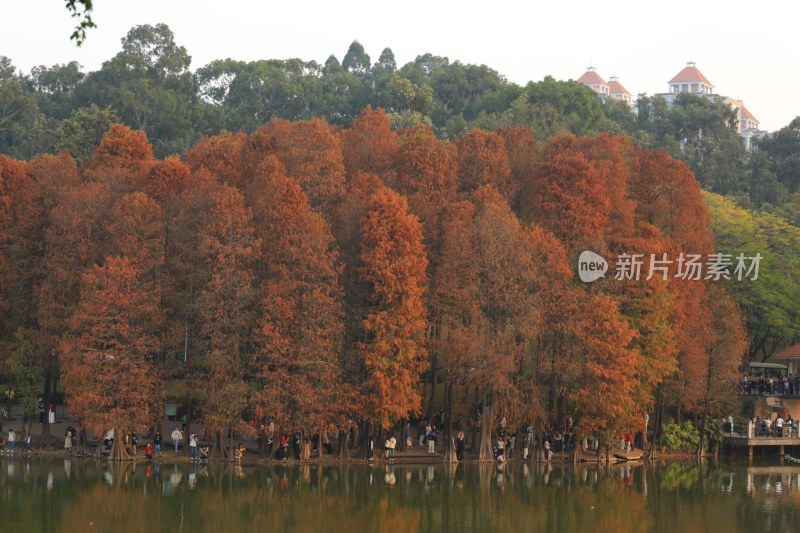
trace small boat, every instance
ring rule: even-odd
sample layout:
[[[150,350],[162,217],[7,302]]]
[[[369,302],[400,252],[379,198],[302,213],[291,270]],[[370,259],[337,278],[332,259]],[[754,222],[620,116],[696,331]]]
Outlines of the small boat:
[[[624,461],[636,461],[641,460],[644,455],[644,451],[636,448],[633,448],[631,451],[627,452],[623,450],[615,450],[611,453],[618,459]]]

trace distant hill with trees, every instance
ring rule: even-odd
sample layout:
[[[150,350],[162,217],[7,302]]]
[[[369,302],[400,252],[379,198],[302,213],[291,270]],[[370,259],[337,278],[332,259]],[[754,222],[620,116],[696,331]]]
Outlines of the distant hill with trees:
[[[251,133],[275,117],[294,121],[320,117],[331,124],[347,127],[367,105],[384,108],[394,129],[407,129],[419,124],[429,125],[438,137],[451,140],[470,130],[512,126],[529,128],[540,141],[560,132],[587,135],[603,132],[627,135],[645,148],[662,148],[688,164],[706,190],[736,197],[744,207],[763,208],[797,219],[795,206],[800,204],[800,166],[794,163],[800,148],[800,124],[798,120],[760,141],[758,150],[747,152],[736,134],[734,113],[726,105],[690,95],[681,95],[671,110],[661,98],[641,95],[638,100],[638,115],[618,100],[600,101],[593,92],[573,81],[559,81],[550,77],[522,86],[510,82],[489,66],[466,64],[426,52],[405,65],[397,65],[392,49],[385,48],[375,62],[355,40],[340,60],[332,54],[323,64],[300,59],[243,61],[223,58],[191,71],[189,50],[177,43],[168,25],[136,26],[122,40],[122,49],[94,72],[83,72],[77,63],[34,67],[29,74],[16,71],[10,58],[0,57],[0,153],[28,160],[40,153],[68,149],[79,162],[85,161],[110,123],[119,122],[146,133],[157,157],[181,154],[204,136],[226,131]]]

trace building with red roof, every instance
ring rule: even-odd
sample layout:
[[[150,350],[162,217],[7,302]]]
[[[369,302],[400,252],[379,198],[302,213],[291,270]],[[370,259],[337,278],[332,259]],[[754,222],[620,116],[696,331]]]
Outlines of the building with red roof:
[[[612,76],[608,83],[610,98],[623,101],[633,108],[633,99],[631,94],[619,81],[618,76]]]
[[[582,84],[590,88],[598,94],[602,98],[609,96],[609,87],[605,80],[596,72],[595,68],[590,66],[587,70],[577,81]]]
[[[752,149],[752,140],[764,136],[766,132],[761,131],[759,128],[760,123],[742,103],[739,109],[739,124],[740,134],[744,141],[746,149]]]
[[[681,94],[691,94],[704,97],[712,101],[725,103],[737,112],[739,119],[738,128],[746,149],[752,149],[752,140],[763,136],[767,133],[759,129],[759,122],[743,104],[740,100],[714,93],[715,86],[710,81],[697,67],[695,62],[688,62],[685,67],[668,81],[669,92],[654,95],[666,99],[670,108],[674,105],[676,98]],[[591,66],[579,77],[577,81],[593,90],[602,99],[609,98],[624,101],[634,109],[636,104],[631,94],[619,81],[618,76],[612,76],[607,83],[597,72],[595,68]]]
[[[713,94],[714,87],[711,83],[696,66],[695,62],[688,62],[685,67],[668,82],[670,89],[670,93],[686,93],[706,95],[707,94]]]
[[[767,133],[758,129],[759,123],[751,113],[744,106],[741,100],[714,93],[714,86],[704,74],[699,70],[694,62],[688,62],[685,67],[668,82],[669,92],[655,95],[664,98],[671,108],[673,106],[676,98],[679,94],[686,93],[701,96],[717,102],[725,103],[737,112],[739,118],[738,129],[746,148],[752,149],[752,139],[762,137]]]

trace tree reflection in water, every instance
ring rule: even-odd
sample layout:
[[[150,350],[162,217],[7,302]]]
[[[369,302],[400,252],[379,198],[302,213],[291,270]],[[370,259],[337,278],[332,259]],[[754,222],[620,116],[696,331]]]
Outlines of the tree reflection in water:
[[[0,512],[9,531],[301,531],[384,531],[389,532],[468,531],[612,531],[616,533],[665,529],[672,531],[718,530],[800,530],[800,467],[776,467],[759,470],[705,463],[672,463],[656,466],[634,465],[560,465],[542,464],[323,466],[198,464],[114,463],[87,461],[54,461],[4,457],[0,461]]]

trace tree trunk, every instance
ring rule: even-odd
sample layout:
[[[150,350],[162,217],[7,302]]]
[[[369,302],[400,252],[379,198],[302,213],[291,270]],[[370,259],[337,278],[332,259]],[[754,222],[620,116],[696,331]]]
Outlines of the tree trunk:
[[[449,381],[445,381],[445,413],[446,419],[444,441],[444,446],[443,461],[446,463],[458,463],[452,432],[452,383]]]
[[[188,398],[186,418],[186,426],[184,430],[184,449],[188,455],[188,449],[189,437],[191,433],[192,414],[193,406],[193,397],[190,389]]]
[[[696,453],[698,458],[703,457],[705,452],[705,445],[704,440],[705,442],[706,426],[706,417],[707,416],[703,415],[700,426],[700,436],[698,445]]]
[[[215,433],[215,440],[213,449],[211,453],[209,454],[214,460],[221,461],[227,460],[227,455],[224,444],[221,430],[217,430]]]
[[[470,443],[470,452],[472,456],[476,456],[476,442],[478,439],[478,433],[479,427],[476,422],[473,426],[472,437]],[[473,404],[473,408],[478,408],[479,404],[478,400],[479,396],[479,386],[476,384],[475,388]]]
[[[114,439],[108,458],[111,461],[117,461],[130,460],[132,459],[125,448],[124,441],[126,432],[122,431],[123,432],[118,431],[117,428],[113,428]]]
[[[349,434],[350,430],[348,426],[347,428],[340,430],[339,441],[339,455],[340,459],[345,460],[349,459]]]
[[[265,425],[263,428],[259,428],[259,438],[260,436],[258,451],[258,456],[266,456],[267,444],[267,429]]]
[[[323,441],[323,426],[321,425],[317,428],[318,433],[317,446],[318,454],[317,458],[318,462],[322,462],[324,450]]]
[[[431,383],[430,397],[426,414],[426,420],[431,420],[433,415],[437,381],[436,376],[437,355],[436,350],[433,350],[431,357],[430,383]]]
[[[493,462],[495,460],[491,445],[492,421],[493,405],[488,407],[484,407],[481,419],[481,424],[480,445],[478,459],[481,462]]]
[[[43,399],[44,405],[44,414],[41,439],[43,444],[44,445],[49,447],[49,441],[51,436],[49,424],[49,408],[51,401],[50,388],[52,377],[52,372],[48,367],[45,371],[44,388],[44,395]]]
[[[406,445],[406,428],[409,423],[407,419],[401,419],[400,427],[399,436],[398,440],[400,445],[400,452],[406,451],[407,446]]]
[[[657,455],[656,448],[655,446],[659,436],[661,429],[663,409],[663,394],[660,385],[657,390],[657,394],[655,410],[656,419],[655,419],[653,439],[650,444],[649,459],[655,459]]]
[[[535,449],[529,452],[535,455],[535,461],[541,463],[546,461],[544,446],[544,442],[545,438],[543,433],[536,433],[535,438]]]
[[[571,436],[573,445],[572,444],[571,461],[572,463],[577,465],[580,461],[581,455],[581,447],[580,443],[582,442],[583,436],[575,431]]]

